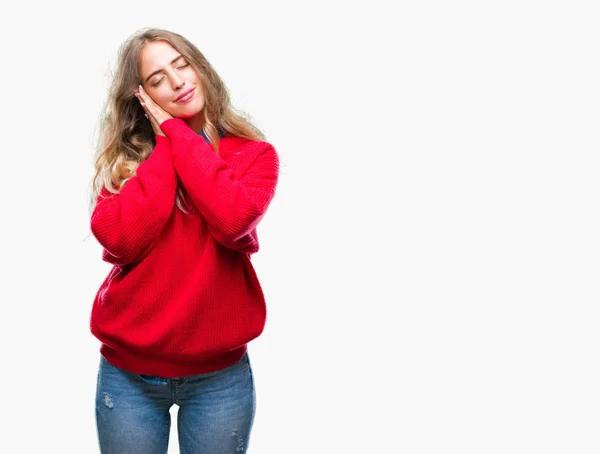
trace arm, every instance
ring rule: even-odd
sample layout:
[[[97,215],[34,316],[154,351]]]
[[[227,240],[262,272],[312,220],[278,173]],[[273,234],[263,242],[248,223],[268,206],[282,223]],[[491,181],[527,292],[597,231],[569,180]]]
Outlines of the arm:
[[[212,147],[199,135],[192,130],[180,118],[172,118],[161,123],[160,127],[171,140],[175,169],[194,204],[205,218],[212,236],[225,247],[242,252],[252,253],[258,251],[258,240],[255,228],[263,217],[274,195],[278,179],[279,163],[278,156],[273,146],[265,142],[256,142],[257,149],[254,160],[245,173],[237,179],[225,160],[214,153]]]
[[[173,164],[169,140],[163,136],[157,136],[155,148],[147,159],[138,166],[136,175],[127,181],[119,194],[113,194],[103,187],[91,217],[90,225],[93,234],[104,249],[102,259],[116,265],[123,265],[139,261],[146,256],[156,242],[173,210],[177,182],[177,178]]]

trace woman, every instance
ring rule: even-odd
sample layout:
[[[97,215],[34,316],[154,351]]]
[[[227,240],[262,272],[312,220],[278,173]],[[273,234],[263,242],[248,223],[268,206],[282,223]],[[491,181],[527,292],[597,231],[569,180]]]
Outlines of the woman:
[[[255,387],[246,345],[262,333],[266,319],[265,299],[249,256],[259,250],[256,228],[270,204],[278,181],[279,163],[277,152],[252,123],[232,108],[225,84],[197,47],[180,35],[163,29],[142,29],[122,43],[102,122],[91,203],[91,231],[103,248],[102,259],[114,265],[95,296],[90,321],[91,333],[101,341],[96,400],[96,422],[101,453],[166,453],[169,439],[171,405],[179,405],[177,426],[181,453],[217,453],[246,452],[255,412]]]

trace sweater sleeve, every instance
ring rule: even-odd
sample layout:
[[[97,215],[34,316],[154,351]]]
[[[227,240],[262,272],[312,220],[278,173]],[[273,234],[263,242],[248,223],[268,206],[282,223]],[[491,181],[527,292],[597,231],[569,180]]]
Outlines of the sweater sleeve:
[[[138,166],[136,174],[125,183],[119,194],[112,194],[104,186],[92,214],[90,223],[91,231],[104,249],[102,259],[116,265],[123,265],[140,261],[149,252],[156,242],[173,210],[177,182],[177,178],[173,163],[169,139],[164,136],[156,136],[156,145],[149,157]]]
[[[186,125],[184,121],[178,118],[172,118],[163,122],[160,127],[171,140],[174,164],[176,171],[192,201],[206,220],[212,236],[225,247],[242,252],[252,253],[258,251],[258,240],[255,227],[263,217],[274,195],[278,180],[279,162],[277,153],[273,146],[266,142],[256,142],[256,146],[261,147],[255,154],[254,160],[242,176],[237,179],[225,160],[215,154],[211,145]]]

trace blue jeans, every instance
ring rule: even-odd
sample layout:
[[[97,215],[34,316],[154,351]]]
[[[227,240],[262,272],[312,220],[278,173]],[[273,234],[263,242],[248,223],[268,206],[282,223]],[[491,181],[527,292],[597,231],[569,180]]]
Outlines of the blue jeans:
[[[170,409],[174,404],[178,404],[177,426],[180,454],[205,454],[246,453],[256,408],[256,398],[253,373],[247,351],[240,361],[226,368],[213,372],[178,378],[167,378],[133,373],[116,367],[110,363],[101,355],[98,374],[95,406],[97,433],[101,454],[167,454],[171,422]]]

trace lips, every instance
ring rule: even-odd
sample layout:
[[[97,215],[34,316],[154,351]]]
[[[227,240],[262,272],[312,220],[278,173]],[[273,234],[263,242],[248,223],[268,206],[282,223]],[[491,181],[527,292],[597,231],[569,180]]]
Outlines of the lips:
[[[184,102],[188,100],[193,96],[194,88],[193,88],[189,90],[180,95],[175,101],[176,102]]]

